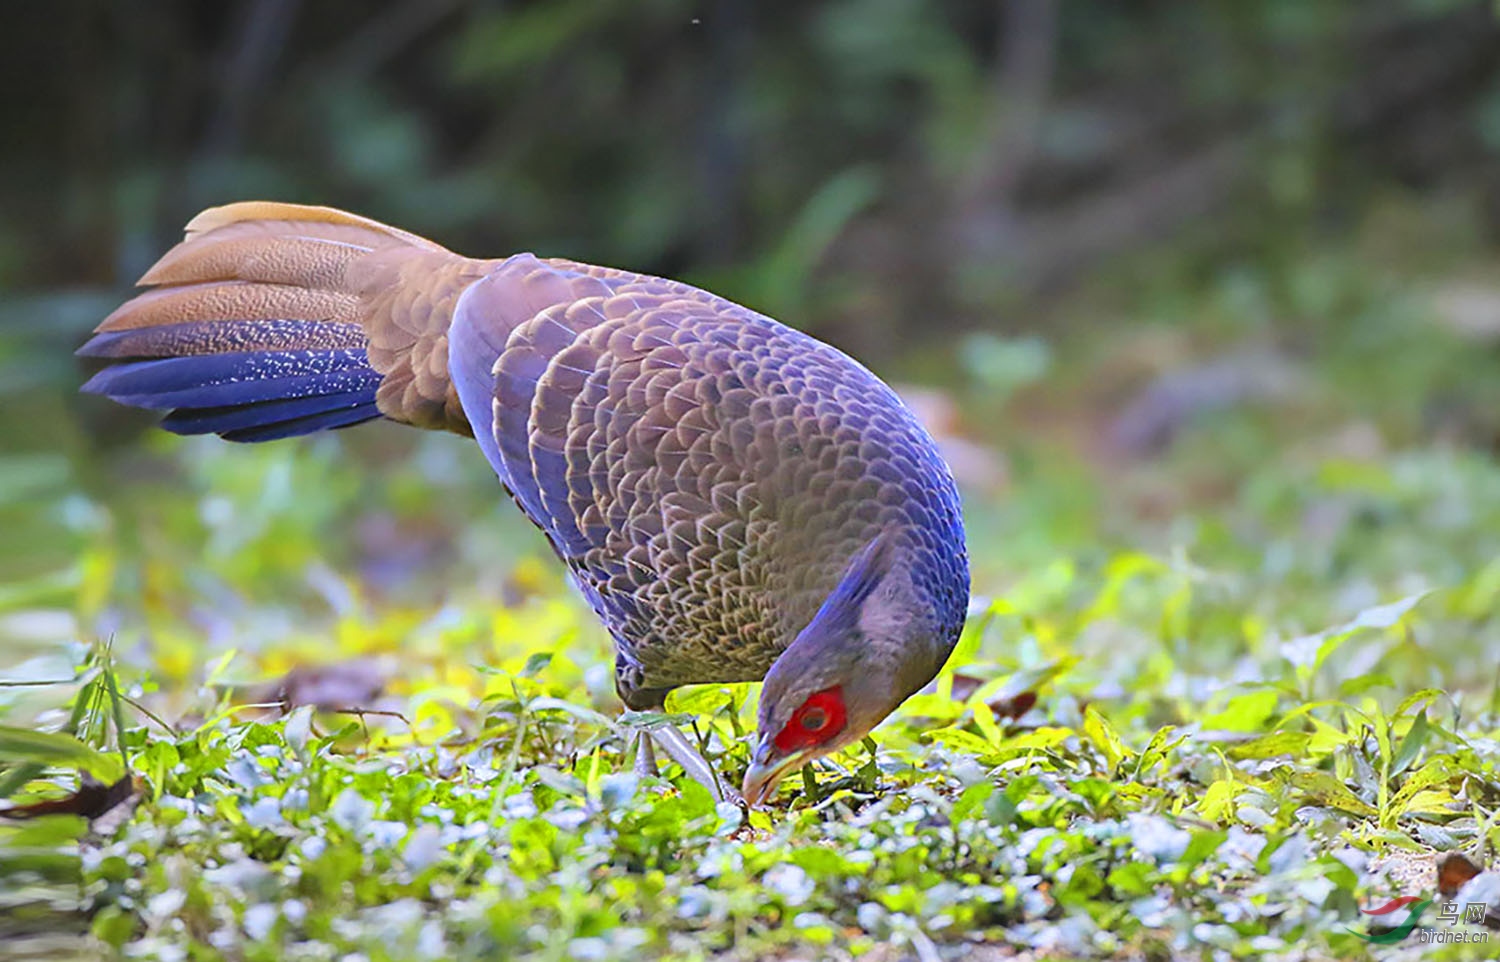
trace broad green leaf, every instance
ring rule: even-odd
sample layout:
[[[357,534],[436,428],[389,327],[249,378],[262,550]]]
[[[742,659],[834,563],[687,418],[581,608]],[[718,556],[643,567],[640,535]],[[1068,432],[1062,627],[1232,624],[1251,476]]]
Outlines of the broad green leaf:
[[[1204,819],[1221,824],[1232,814],[1235,799],[1241,790],[1239,784],[1228,778],[1216,781],[1205,790],[1195,808]]]
[[[550,665],[554,657],[554,652],[539,652],[529,655],[520,673],[523,678],[535,678]]]
[[[1438,689],[1423,689],[1405,697],[1392,714],[1392,718],[1398,718],[1406,715],[1419,707],[1424,709],[1437,699],[1444,697],[1445,693]]]
[[[1169,572],[1170,568],[1159,559],[1142,553],[1128,553],[1117,556],[1111,560],[1105,571],[1105,583],[1091,605],[1080,617],[1086,624],[1109,617],[1118,609],[1120,596],[1127,585],[1135,579],[1144,575],[1155,575]]]
[[[1374,816],[1379,813],[1376,808],[1358,797],[1341,781],[1329,773],[1317,770],[1295,769],[1285,768],[1276,773],[1284,782],[1314,802],[1361,816]]]
[[[1400,815],[1421,814],[1443,814],[1452,815],[1455,811],[1455,797],[1451,792],[1444,790],[1420,790],[1401,802]]]
[[[1134,774],[1138,778],[1159,762],[1163,761],[1172,750],[1186,740],[1187,736],[1179,734],[1175,726],[1168,725],[1157,730],[1150,739],[1138,758]]]
[[[1261,730],[1275,712],[1279,701],[1277,691],[1258,689],[1233,696],[1223,710],[1203,718],[1200,724],[1203,731],[1221,730],[1226,731],[1244,732]]]
[[[938,694],[919,694],[911,697],[901,706],[901,714],[941,721],[952,721],[962,716],[964,712],[964,703]]]
[[[1411,726],[1396,748],[1391,765],[1391,774],[1398,774],[1406,770],[1420,753],[1432,733],[1425,712],[1416,715]]]
[[[952,817],[954,821],[963,821],[973,817],[985,804],[995,791],[995,784],[990,781],[981,781],[967,787],[954,803],[952,810]]]
[[[1430,759],[1410,775],[1390,799],[1387,812],[1383,813],[1382,822],[1386,827],[1392,827],[1398,817],[1408,811],[1411,801],[1418,794],[1449,782],[1454,772],[1453,764],[1448,756],[1440,756]]]
[[[929,737],[945,745],[963,752],[980,757],[986,757],[996,750],[985,739],[961,728],[947,727],[928,732]]]
[[[999,747],[1004,740],[1004,735],[1000,727],[997,723],[993,712],[988,705],[982,702],[978,702],[971,705],[976,725],[979,729],[982,737],[993,746]]]
[[[1362,610],[1352,620],[1318,634],[1324,639],[1318,650],[1311,671],[1316,674],[1334,652],[1359,631],[1366,629],[1388,629],[1398,624],[1423,600],[1430,595],[1431,591],[1423,591],[1386,604],[1372,606]]]
[[[1313,758],[1323,758],[1340,748],[1350,744],[1355,738],[1352,734],[1317,719],[1308,718],[1314,730],[1307,746],[1308,753]]]
[[[1117,770],[1120,764],[1130,753],[1114,728],[1097,710],[1090,706],[1084,711],[1084,734],[1105,756],[1111,770]]]
[[[1027,692],[1036,692],[1074,667],[1079,661],[1078,657],[1070,656],[1048,660],[1042,664],[1018,671],[1008,676],[994,679],[977,688],[969,699],[970,703],[977,701],[992,703],[1003,700],[1007,701]]]
[[[615,728],[615,721],[593,709],[564,700],[548,696],[543,696],[531,700],[527,704],[528,709],[533,712],[555,710],[564,712],[586,722],[610,729]],[[641,713],[641,717],[632,720],[638,723],[650,724],[682,720],[681,716],[665,715],[648,719],[643,716],[655,713]]]
[[[726,705],[730,699],[729,693],[722,688],[710,685],[706,685],[683,689],[676,689],[669,695],[670,701],[669,712],[696,715],[711,715]]]
[[[1304,751],[1312,739],[1312,735],[1304,732],[1276,732],[1241,743],[1225,746],[1224,750],[1229,757],[1240,760],[1251,759],[1260,759],[1283,755],[1298,755]]]
[[[1022,732],[1009,737],[1004,746],[1007,750],[1020,751],[1050,751],[1061,745],[1076,733],[1070,729],[1053,726],[1046,726],[1027,732]]]
[[[1126,898],[1140,898],[1150,893],[1156,885],[1156,868],[1143,862],[1132,862],[1121,865],[1110,871],[1106,878],[1108,885],[1120,896]]]

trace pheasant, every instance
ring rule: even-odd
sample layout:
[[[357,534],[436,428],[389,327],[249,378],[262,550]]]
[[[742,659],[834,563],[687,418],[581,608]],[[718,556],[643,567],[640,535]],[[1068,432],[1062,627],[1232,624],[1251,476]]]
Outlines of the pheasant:
[[[894,393],[859,363],[832,347],[737,304],[678,281],[525,253],[494,260],[469,259],[413,234],[331,208],[248,201],[202,211],[139,283],[148,288],[106,317],[78,354],[108,361],[81,389],[130,406],[165,411],[165,430],[256,443],[381,419],[472,436],[510,497],[545,536],[614,640],[616,689],[630,710],[658,709],[678,685],[763,681],[755,740],[741,792],[752,806],[766,799],[786,772],[861,739],[940,670],[956,643],[967,610],[969,575],[958,491],[932,440]],[[649,733],[672,757],[723,797],[717,777],[680,731],[663,725]],[[651,759],[644,736],[635,757]]]

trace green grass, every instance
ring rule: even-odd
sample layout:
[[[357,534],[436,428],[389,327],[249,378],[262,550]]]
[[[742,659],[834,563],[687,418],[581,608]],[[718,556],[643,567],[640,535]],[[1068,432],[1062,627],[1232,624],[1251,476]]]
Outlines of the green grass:
[[[0,795],[20,804],[67,794],[83,770],[113,778],[123,760],[140,780],[139,804],[91,826],[69,815],[0,824],[0,909],[38,951],[171,959],[616,959],[1007,958],[1017,949],[1067,957],[1320,958],[1364,955],[1362,907],[1402,892],[1432,897],[1432,854],[1461,849],[1483,861],[1499,838],[1500,470],[1492,453],[1426,420],[1436,397],[1491,414],[1500,378],[1497,356],[1436,326],[1422,291],[1441,276],[1381,270],[1380,254],[1353,245],[1318,258],[1185,281],[1170,297],[1111,281],[1068,302],[1075,317],[1125,320],[1105,327],[1063,323],[1040,362],[1035,342],[1020,346],[1025,382],[1002,389],[980,372],[950,389],[1008,461],[1008,483],[967,493],[976,599],[968,630],[946,673],[861,745],[834,757],[811,786],[790,778],[764,812],[718,804],[669,764],[660,780],[631,775],[630,732],[613,701],[608,640],[466,441],[381,427],[252,449],[154,435],[105,451],[69,419],[40,447],[0,458],[6,527],[31,563],[0,590]],[[1269,399],[1201,414],[1160,459],[1112,462],[1093,441],[1141,373],[1291,330],[1297,383]],[[707,687],[678,692],[669,703],[732,780],[745,768],[755,686]],[[378,688],[359,712],[269,708],[293,666],[334,665],[323,681]],[[1422,945],[1414,937],[1379,951],[1426,959],[1475,950]]]

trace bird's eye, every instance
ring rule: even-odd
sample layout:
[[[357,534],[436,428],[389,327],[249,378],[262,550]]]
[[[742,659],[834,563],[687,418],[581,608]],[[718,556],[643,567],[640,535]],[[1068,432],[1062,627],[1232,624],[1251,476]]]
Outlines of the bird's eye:
[[[847,714],[841,686],[835,686],[813,693],[803,702],[775,736],[774,743],[778,751],[788,753],[826,744],[846,728]]]

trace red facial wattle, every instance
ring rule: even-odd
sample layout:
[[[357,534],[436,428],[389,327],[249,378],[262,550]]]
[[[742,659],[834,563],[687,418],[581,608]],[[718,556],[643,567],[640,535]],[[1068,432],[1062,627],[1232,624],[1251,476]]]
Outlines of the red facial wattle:
[[[841,686],[835,686],[812,694],[798,708],[773,740],[778,751],[785,754],[822,744],[830,740],[844,729],[847,715]]]

